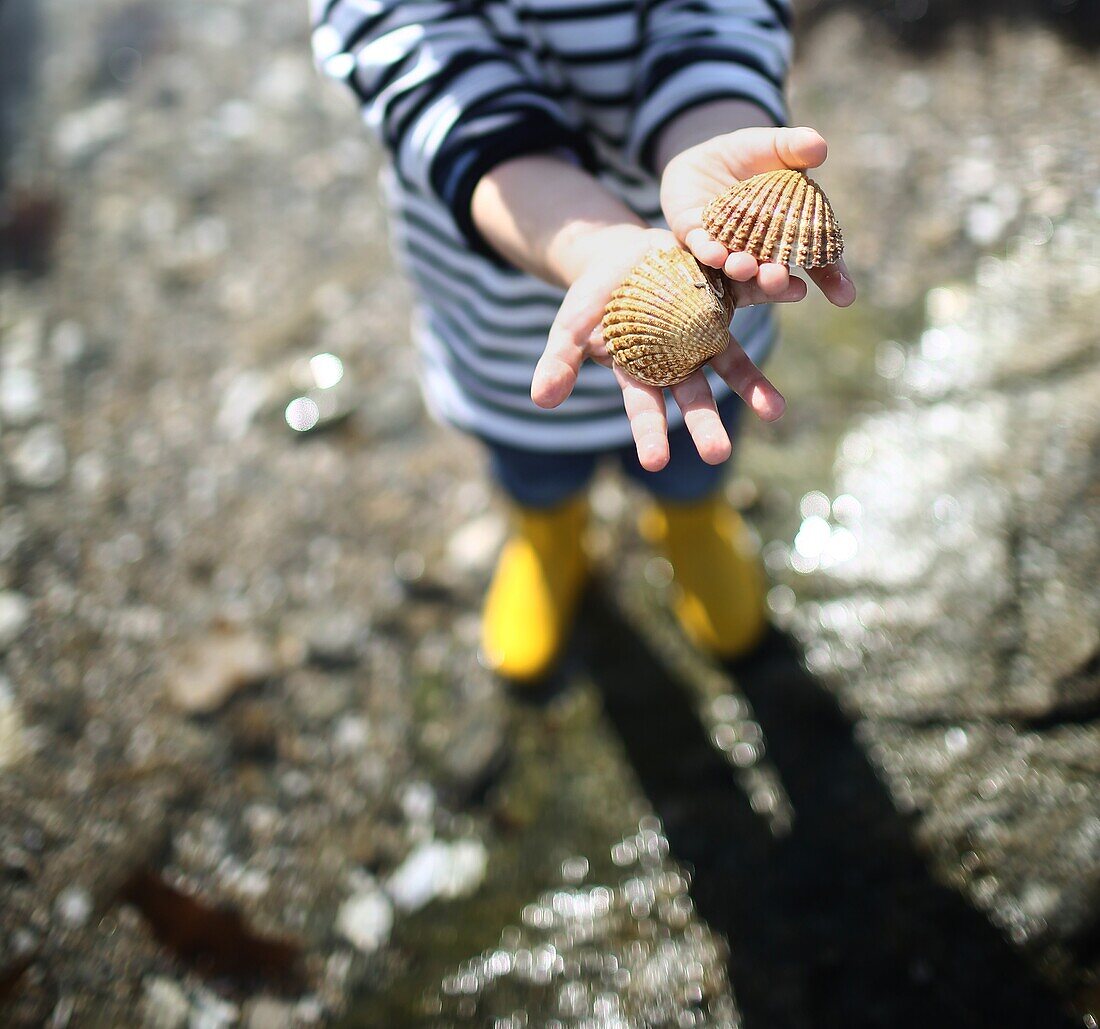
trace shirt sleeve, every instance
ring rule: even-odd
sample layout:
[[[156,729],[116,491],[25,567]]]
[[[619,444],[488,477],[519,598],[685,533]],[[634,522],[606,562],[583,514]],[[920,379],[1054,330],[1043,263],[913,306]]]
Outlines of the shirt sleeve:
[[[392,154],[397,174],[415,189],[436,194],[449,209],[456,223],[475,250],[493,255],[477,233],[470,214],[470,200],[478,180],[494,166],[512,157],[549,150],[564,151],[589,168],[593,159],[586,139],[542,81],[529,52],[494,29],[477,0],[311,0],[314,55],[323,72],[346,83],[358,97],[366,123]]]
[[[716,100],[741,99],[755,103],[769,113],[780,126],[788,121],[783,89],[791,52],[789,0],[653,0],[647,7],[642,39],[638,83],[639,97],[626,146],[628,155],[642,167],[653,172],[653,151],[661,130],[680,114],[693,107]]]

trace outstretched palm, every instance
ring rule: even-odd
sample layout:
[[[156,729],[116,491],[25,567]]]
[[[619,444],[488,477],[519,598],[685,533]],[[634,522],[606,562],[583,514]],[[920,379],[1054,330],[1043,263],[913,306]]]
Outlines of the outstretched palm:
[[[557,407],[570,395],[585,358],[611,365],[599,327],[610,295],[634,266],[651,250],[679,246],[671,231],[633,226],[616,226],[594,232],[587,246],[584,269],[567,292],[550,331],[547,346],[534,373],[531,394],[535,403],[544,408]],[[667,420],[663,390],[642,383],[614,368],[641,463],[646,470],[657,471],[668,462]],[[700,370],[670,390],[703,460],[716,465],[730,457],[731,445],[706,378]],[[783,398],[732,337],[727,350],[709,363],[758,416],[770,421],[780,416],[784,408]],[[766,296],[755,283],[733,283],[737,306],[801,299],[805,294],[805,285],[793,281],[786,290]]]
[[[705,265],[721,269],[735,282],[756,282],[768,301],[785,295],[792,282],[786,265],[759,263],[749,253],[730,253],[723,245],[710,238],[702,224],[702,211],[712,198],[740,181],[763,172],[788,168],[805,170],[822,165],[827,155],[826,141],[811,128],[750,128],[720,135],[680,153],[669,162],[662,177],[661,202],[664,215],[676,237]],[[823,294],[837,306],[848,306],[855,298],[855,289],[842,262],[808,272]]]

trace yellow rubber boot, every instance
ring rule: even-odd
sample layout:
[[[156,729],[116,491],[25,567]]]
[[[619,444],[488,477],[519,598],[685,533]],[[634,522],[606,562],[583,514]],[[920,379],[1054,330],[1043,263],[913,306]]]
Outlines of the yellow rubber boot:
[[[663,502],[648,512],[642,526],[645,536],[663,548],[672,565],[677,588],[676,613],[685,633],[697,646],[715,656],[730,659],[746,655],[760,643],[766,629],[764,576],[747,530],[740,516],[721,495],[698,502],[682,504]]]
[[[482,653],[487,665],[501,676],[517,682],[537,681],[551,669],[562,649],[570,629],[588,569],[582,538],[587,515],[587,503],[582,496],[550,509],[514,509],[513,528],[499,558],[484,604],[482,626]]]

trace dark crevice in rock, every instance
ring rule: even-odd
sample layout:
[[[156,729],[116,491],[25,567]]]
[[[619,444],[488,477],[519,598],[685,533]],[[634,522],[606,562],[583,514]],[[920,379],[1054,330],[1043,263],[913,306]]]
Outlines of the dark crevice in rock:
[[[724,758],[713,748],[687,683],[612,600],[603,597],[588,607],[591,671],[643,789],[662,820],[675,857],[694,870],[693,896],[702,916],[730,939],[732,983],[747,1024],[782,1029],[799,1026],[950,1025],[1021,1027],[1074,1025],[1059,999],[980,912],[932,877],[912,836],[911,819],[898,812],[831,695],[803,671],[796,650],[784,641],[730,670],[765,733],[767,750],[796,811],[790,833],[777,839],[750,806]]]
[[[1018,501],[1013,500],[1009,505],[1007,523],[1005,530],[1005,557],[1007,581],[1006,598],[993,625],[997,640],[992,656],[997,668],[995,680],[1007,684],[1013,681],[1020,652],[1021,643],[1025,638],[1023,599],[1026,592],[1022,564],[1022,554],[1024,543],[1021,514]]]
[[[1038,731],[1069,725],[1085,725],[1100,720],[1100,695],[1079,702],[1064,704],[1047,713],[1019,720],[1013,724],[1021,728]],[[1079,686],[1100,678],[1100,653],[1095,653],[1078,669],[1057,681],[1055,685],[1055,695],[1074,695],[1079,693]]]

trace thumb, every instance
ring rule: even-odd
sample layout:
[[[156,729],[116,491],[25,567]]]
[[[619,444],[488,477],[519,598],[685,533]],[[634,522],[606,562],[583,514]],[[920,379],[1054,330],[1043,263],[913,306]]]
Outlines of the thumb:
[[[788,168],[803,170],[820,166],[826,160],[828,149],[826,141],[817,131],[809,127],[779,128],[760,127],[741,130],[735,134],[735,145],[729,148],[730,170],[739,180],[763,172]]]

